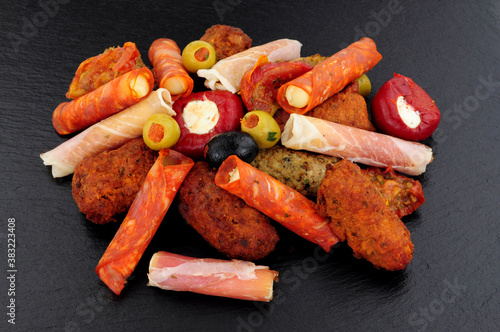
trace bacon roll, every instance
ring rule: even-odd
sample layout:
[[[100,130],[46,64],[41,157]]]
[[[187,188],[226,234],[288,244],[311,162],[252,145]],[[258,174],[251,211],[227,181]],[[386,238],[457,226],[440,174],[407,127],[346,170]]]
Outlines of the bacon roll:
[[[191,94],[194,87],[194,82],[184,67],[182,61],[181,51],[177,44],[173,40],[165,38],[159,38],[151,44],[148,54],[149,59],[153,67],[153,72],[157,83],[159,87],[167,89],[171,94],[174,101],[182,97],[186,97]]]

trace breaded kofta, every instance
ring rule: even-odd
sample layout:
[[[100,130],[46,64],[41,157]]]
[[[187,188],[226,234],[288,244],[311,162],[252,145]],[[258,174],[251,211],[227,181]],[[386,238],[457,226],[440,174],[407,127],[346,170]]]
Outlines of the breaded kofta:
[[[215,183],[216,170],[210,168],[206,161],[197,161],[178,191],[178,209],[183,217],[206,241],[220,252],[230,258],[253,261],[263,258],[273,251],[279,239],[276,229],[270,223],[270,219],[259,211],[249,206],[240,198],[218,187]]]
[[[157,153],[147,147],[142,138],[137,138],[128,142],[116,150],[106,151],[96,155],[86,157],[76,166],[72,182],[72,195],[81,212],[85,214],[88,219],[97,224],[104,224],[116,220],[117,215],[128,211],[147,174],[157,158]]]
[[[329,165],[325,177],[322,182],[317,197],[317,209],[319,214],[331,219],[330,226],[333,231],[342,241],[346,241],[353,251],[356,257],[361,257],[369,261],[375,266],[389,270],[399,270],[404,269],[411,259],[413,254],[413,245],[410,238],[410,233],[404,224],[387,205],[385,200],[380,194],[368,175],[355,164],[345,159],[333,165]]]
[[[199,39],[201,40],[210,43],[215,49],[217,56],[217,60],[220,60],[250,48],[252,44],[252,39],[239,28],[226,25],[215,25],[206,30],[205,34]]]
[[[329,121],[370,131],[376,131],[376,129],[369,119],[365,98],[358,93],[358,82],[353,82],[340,92],[335,94],[307,113],[308,116],[319,118]]]

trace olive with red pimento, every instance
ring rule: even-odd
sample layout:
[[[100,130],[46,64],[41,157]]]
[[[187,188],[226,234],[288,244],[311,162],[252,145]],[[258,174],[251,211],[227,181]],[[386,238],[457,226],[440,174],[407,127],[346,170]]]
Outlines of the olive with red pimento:
[[[239,96],[227,91],[204,91],[202,92],[194,93],[188,96],[177,100],[173,105],[173,109],[177,114],[173,117],[179,125],[181,133],[178,142],[172,149],[177,151],[193,159],[202,159],[204,146],[209,140],[209,139],[217,134],[230,131],[236,131],[240,129],[240,120],[244,114],[242,101]]]
[[[372,117],[375,125],[379,130],[387,134],[403,139],[415,141],[420,141],[426,139],[431,136],[438,126],[441,116],[438,108],[430,96],[410,78],[404,76],[399,74],[394,74],[394,77],[385,83],[379,90],[372,101],[371,108]]]

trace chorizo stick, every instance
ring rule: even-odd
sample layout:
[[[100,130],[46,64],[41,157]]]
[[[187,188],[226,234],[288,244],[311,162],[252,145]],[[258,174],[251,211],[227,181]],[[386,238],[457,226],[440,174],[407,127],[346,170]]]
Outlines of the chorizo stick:
[[[194,82],[182,64],[181,50],[173,40],[165,38],[159,38],[151,44],[148,54],[149,59],[153,67],[153,72],[157,83],[159,87],[167,89],[171,93],[173,102],[174,101],[182,97],[186,97],[191,94],[194,86]]]
[[[159,151],[159,157],[148,173],[143,184],[120,227],[97,266],[95,270],[99,277],[115,294],[119,295],[125,284],[126,280],[132,273],[159,226],[167,212],[182,182],[193,166],[193,160],[173,150],[164,149]]]
[[[249,164],[244,162],[233,154],[221,164],[215,178],[216,185],[243,199],[249,205],[255,208],[300,236],[320,246],[327,252],[339,241],[328,225],[329,221],[317,213],[315,209],[316,204],[295,190],[283,184],[265,173],[258,170]]]
[[[135,104],[148,96],[152,91],[154,84],[154,80],[152,72],[146,66],[127,73],[72,101],[61,103],[55,110],[52,118],[54,127],[59,134],[63,135],[72,133],[78,131],[98,122],[126,108]]]
[[[375,43],[372,39],[365,37],[356,42],[316,65],[312,70],[281,86],[278,92],[277,98],[280,105],[286,112],[293,113],[304,114],[336,93],[340,91],[352,81],[367,72],[381,60],[382,56],[377,51]]]

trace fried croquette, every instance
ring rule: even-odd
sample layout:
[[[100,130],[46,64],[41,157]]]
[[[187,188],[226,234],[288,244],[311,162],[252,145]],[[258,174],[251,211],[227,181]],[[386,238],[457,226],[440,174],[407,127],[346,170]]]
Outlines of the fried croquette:
[[[157,158],[157,153],[147,147],[142,138],[132,140],[115,150],[102,152],[102,153],[84,158],[75,169],[72,184],[72,195],[81,212],[86,214],[87,219],[97,224],[104,224],[116,220],[116,216],[127,211],[131,205],[147,174]]]
[[[319,105],[312,109],[307,115],[329,121],[349,126],[371,131],[376,131],[376,129],[369,119],[366,102],[363,96],[358,93],[358,82],[353,82],[340,92],[332,96]]]
[[[270,223],[270,219],[259,211],[247,205],[243,200],[219,187],[215,183],[216,170],[209,167],[208,163],[204,161],[197,161],[178,191],[178,209],[185,220],[212,246],[225,255],[230,258],[253,261],[263,258],[273,251],[279,239],[276,229]]]
[[[205,34],[199,39],[201,40],[210,43],[215,49],[217,56],[217,60],[220,60],[250,48],[252,44],[252,39],[241,30],[238,28],[226,25],[215,25],[206,30]]]
[[[310,197],[315,197],[326,171],[326,165],[336,163],[340,158],[303,151],[292,150],[282,146],[276,146],[270,149],[262,149],[257,156],[251,163],[251,165],[263,172],[268,174],[304,195]]]
[[[319,214],[331,219],[330,226],[334,233],[351,247],[355,256],[365,258],[377,267],[389,270],[403,270],[409,263],[413,254],[413,245],[410,238],[410,233],[404,224],[388,206],[371,181],[369,176],[365,173],[355,164],[347,160],[343,160],[333,165],[329,166],[317,195],[317,209]]]

